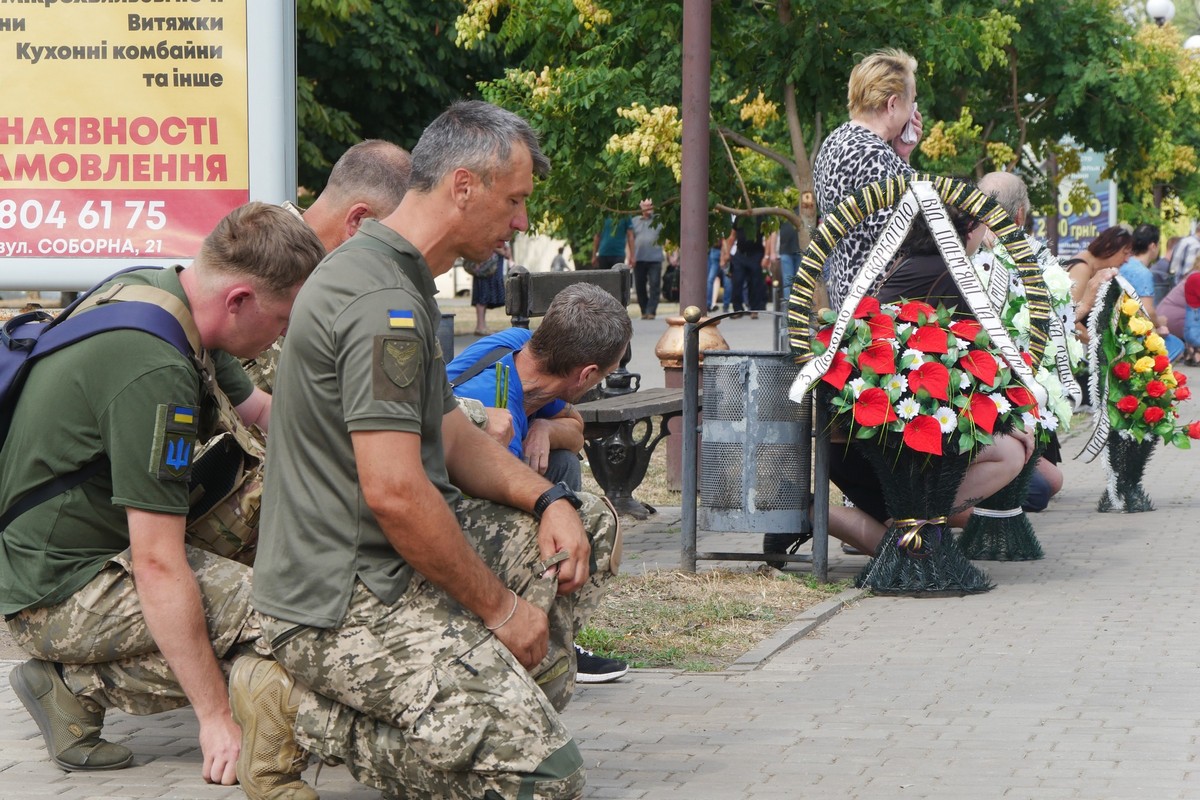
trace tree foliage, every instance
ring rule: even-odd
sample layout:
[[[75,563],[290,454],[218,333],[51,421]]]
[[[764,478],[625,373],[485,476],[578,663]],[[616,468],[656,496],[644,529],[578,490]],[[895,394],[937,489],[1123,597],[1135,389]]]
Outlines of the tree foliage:
[[[1079,146],[1107,152],[1127,197],[1146,203],[1155,184],[1195,206],[1196,66],[1182,57],[1175,29],[1129,24],[1116,0],[936,0],[926,3],[874,0],[829,3],[815,0],[713,0],[710,205],[771,213],[795,207],[798,193],[812,188],[811,157],[824,134],[845,119],[846,80],[854,63],[866,53],[885,46],[904,48],[919,60],[918,93],[927,133],[914,167],[972,178],[996,168],[1017,169],[1047,198],[1051,192],[1040,172],[1050,151],[1061,151],[1060,165],[1071,166],[1072,153],[1060,143],[1069,135]],[[542,229],[580,241],[588,240],[606,213],[634,211],[641,197],[654,197],[668,230],[677,230],[683,4],[678,0],[465,0],[457,37],[465,48],[496,43],[513,66],[481,88],[487,98],[525,115],[541,133],[556,170],[534,195],[534,211]],[[713,214],[714,233],[728,218]]]
[[[425,126],[454,100],[479,96],[476,85],[501,73],[500,58],[492,42],[469,51],[456,46],[454,22],[463,5],[457,0],[298,0],[299,44],[298,48],[299,84],[298,111],[300,134],[300,183],[317,192],[323,187],[331,165],[348,146],[364,138],[382,138],[411,149]]]

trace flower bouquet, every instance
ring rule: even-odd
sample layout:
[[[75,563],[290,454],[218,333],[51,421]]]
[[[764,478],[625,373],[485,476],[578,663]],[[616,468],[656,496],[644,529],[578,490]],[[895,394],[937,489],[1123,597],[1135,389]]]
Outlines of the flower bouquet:
[[[949,310],[915,301],[883,305],[869,296],[861,301],[823,378],[823,394],[835,421],[847,429],[853,445],[861,450],[879,477],[892,522],[876,554],[856,582],[877,592],[979,592],[992,588],[987,576],[971,564],[949,533],[948,522],[955,495],[973,455],[1001,432],[1036,423],[1038,411],[1033,394],[1018,381],[1007,364],[988,350],[989,337],[975,319],[952,320]],[[820,357],[830,345],[835,314],[825,309],[817,317],[822,326],[813,337],[812,352]]]
[[[1012,561],[1042,559],[1044,553],[1022,505],[1038,462],[1054,431],[1069,429],[1074,409],[1069,394],[1079,395],[1072,376],[1073,367],[1082,360],[1082,348],[1074,334],[1074,311],[1070,293],[1071,281],[1059,263],[1042,244],[1031,239],[1027,241],[1032,248],[1048,291],[1052,314],[1049,335],[1040,363],[1035,366],[1031,357],[1026,356],[1026,362],[1035,371],[1035,379],[1046,389],[1047,401],[1040,414],[1031,423],[1037,434],[1035,451],[1020,473],[1004,488],[977,504],[958,541],[963,551],[970,559]],[[1010,336],[1023,353],[1028,353],[1032,321],[1023,284],[1017,279],[1015,262],[1003,244],[997,243],[989,252],[976,254],[976,266],[991,262],[991,268],[1001,268],[1000,279],[1009,278],[1009,288],[1000,316]]]
[[[1146,466],[1159,439],[1187,450],[1191,438],[1200,438],[1200,422],[1178,424],[1177,403],[1191,396],[1185,374],[1173,372],[1163,339],[1155,330],[1135,294],[1118,279],[1101,289],[1101,299],[1089,319],[1092,396],[1104,399],[1087,452],[1097,453],[1099,446],[1107,445],[1107,486],[1098,504],[1098,511],[1134,513],[1153,510],[1153,503],[1142,485]]]

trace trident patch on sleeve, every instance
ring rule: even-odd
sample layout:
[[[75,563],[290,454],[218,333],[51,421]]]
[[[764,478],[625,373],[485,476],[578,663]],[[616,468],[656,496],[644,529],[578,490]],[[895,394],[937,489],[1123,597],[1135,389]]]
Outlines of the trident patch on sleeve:
[[[194,406],[171,404],[160,404],[157,408],[157,415],[149,470],[161,480],[185,482],[190,479],[199,425],[199,409]]]

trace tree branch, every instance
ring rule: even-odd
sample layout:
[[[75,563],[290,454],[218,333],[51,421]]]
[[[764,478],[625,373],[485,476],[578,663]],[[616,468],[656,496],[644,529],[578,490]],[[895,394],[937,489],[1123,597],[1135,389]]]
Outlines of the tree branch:
[[[717,130],[730,164],[734,172],[738,184],[742,192],[746,207],[750,207],[751,203],[748,191],[729,146],[726,138],[725,131],[721,126],[717,126]]]
[[[731,214],[735,216],[748,216],[752,217],[767,216],[779,216],[785,218],[799,230],[803,227],[803,221],[795,211],[778,207],[759,207],[740,209],[717,203],[713,208],[717,211]]]
[[[723,126],[717,126],[717,130],[723,139],[727,138],[732,140],[740,146],[745,147],[777,162],[790,172],[795,169],[795,161],[782,154],[739,133]]]

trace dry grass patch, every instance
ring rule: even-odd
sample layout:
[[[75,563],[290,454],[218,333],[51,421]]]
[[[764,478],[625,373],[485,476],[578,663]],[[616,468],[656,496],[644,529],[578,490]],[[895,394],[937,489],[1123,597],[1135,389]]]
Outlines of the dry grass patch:
[[[807,576],[793,576],[771,570],[767,573],[713,570],[694,574],[664,571],[619,576],[610,581],[608,594],[578,639],[580,645],[607,656],[621,658],[636,667],[672,668],[698,672],[721,670],[805,611],[846,588],[846,583],[822,584]]]

